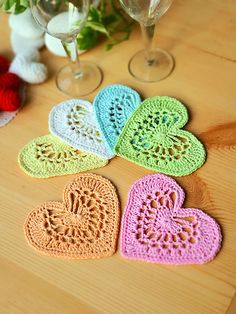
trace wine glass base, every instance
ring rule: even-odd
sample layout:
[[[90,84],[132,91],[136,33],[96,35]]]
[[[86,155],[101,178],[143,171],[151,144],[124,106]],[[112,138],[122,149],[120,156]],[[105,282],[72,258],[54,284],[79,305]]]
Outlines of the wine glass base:
[[[128,66],[130,74],[135,78],[140,81],[145,82],[156,82],[161,80],[167,77],[172,71],[174,67],[174,60],[172,56],[166,51],[161,49],[156,49],[151,52],[152,61],[147,62],[146,55],[146,51],[142,50],[135,54],[131,59]]]
[[[95,64],[90,62],[83,61],[79,63],[83,74],[80,77],[76,78],[72,71],[70,65],[64,66],[58,73],[56,79],[56,84],[59,90],[71,96],[75,97],[79,97],[87,95],[92,92],[101,84],[103,76],[102,77],[102,72],[99,67]]]

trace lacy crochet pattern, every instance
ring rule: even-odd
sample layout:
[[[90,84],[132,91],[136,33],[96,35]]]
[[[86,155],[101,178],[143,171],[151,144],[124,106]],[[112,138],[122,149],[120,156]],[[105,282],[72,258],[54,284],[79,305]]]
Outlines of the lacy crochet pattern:
[[[136,108],[141,102],[141,98],[137,92],[127,86],[116,84],[112,84],[102,89],[97,95],[93,103],[95,113],[98,124],[103,136],[105,142],[110,151],[114,153],[114,147],[118,137],[122,130],[126,122]]]
[[[49,115],[49,129],[51,133],[75,148],[92,153],[104,158],[109,159],[115,155],[108,151],[104,142],[102,138],[101,133],[96,124],[93,108],[91,103],[87,101],[78,99],[72,99],[67,101],[63,102],[56,106],[52,109]]]
[[[152,170],[175,176],[181,176],[189,174],[193,172],[205,162],[205,150],[201,142],[193,135],[189,132],[181,129],[188,121],[188,115],[185,106],[177,100],[173,98],[165,96],[156,96],[158,97],[149,98],[144,101],[132,115],[124,127],[115,147],[115,152],[120,156]]]
[[[76,173],[88,170],[105,166],[109,162],[105,159],[92,154],[75,149],[64,143],[53,135],[49,134],[44,136],[38,137],[33,140],[23,147],[19,154],[18,159],[19,164],[22,170],[32,177],[41,178],[46,178],[50,177]]]
[[[127,204],[123,215],[121,233],[121,254],[127,258],[143,260],[149,262],[167,264],[202,264],[211,261],[216,255],[220,248],[222,238],[219,226],[216,221],[198,209],[192,208],[183,208],[182,205],[185,197],[184,192],[180,186],[172,179],[164,175],[158,174],[146,176],[135,182],[130,191]]]
[[[59,202],[47,202],[36,208],[29,214],[24,225],[25,235],[28,242],[32,247],[39,251],[53,256],[77,259],[99,258],[113,255],[116,249],[116,245],[118,234],[120,214],[118,198],[114,187],[109,180],[97,175],[87,173],[77,176],[75,180],[65,187],[63,195],[63,203]]]

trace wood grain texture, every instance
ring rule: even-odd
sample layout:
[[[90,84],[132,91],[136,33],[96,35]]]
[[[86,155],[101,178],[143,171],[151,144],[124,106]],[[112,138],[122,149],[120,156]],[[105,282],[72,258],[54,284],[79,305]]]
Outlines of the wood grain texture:
[[[188,108],[190,119],[186,128],[196,134],[204,143],[207,149],[207,162],[196,172],[188,176],[175,178],[188,194],[184,205],[203,209],[220,223],[224,237],[222,249],[213,262],[200,266],[171,266],[147,264],[143,262],[127,261],[119,255],[119,249],[113,257],[98,260],[72,261],[44,256],[28,247],[23,234],[23,224],[27,214],[31,209],[45,201],[61,200],[63,187],[73,179],[74,175],[47,179],[33,179],[24,174],[19,168],[17,162],[17,155],[22,146],[35,137],[48,133],[48,113],[54,105],[69,98],[56,89],[54,81],[56,71],[65,63],[65,59],[53,56],[46,50],[42,50],[42,59],[49,68],[50,77],[46,83],[35,86],[27,86],[27,103],[15,119],[8,125],[0,129],[0,234],[0,312],[10,314],[26,313],[71,314],[77,313],[86,314],[157,314],[189,314],[236,313],[235,305],[236,281],[236,245],[235,191],[236,181],[235,167],[236,153],[236,111],[235,107],[236,91],[236,42],[233,36],[236,28],[236,2],[232,0],[193,0],[189,1],[175,0],[170,10],[161,20],[157,28],[157,45],[170,51],[175,59],[175,68],[170,77],[158,83],[144,84],[136,81],[128,74],[127,63],[132,54],[142,47],[141,37],[138,30],[133,33],[130,40],[115,47],[110,52],[105,52],[102,45],[83,55],[82,59],[94,61],[103,69],[104,79],[100,89],[110,83],[123,83],[135,88],[145,97],[157,95],[168,95],[180,99]],[[106,167],[92,172],[106,176],[116,185],[121,199],[122,209],[125,205],[129,188],[135,180],[151,172],[116,156]],[[9,39],[9,31],[6,14],[0,13],[0,54],[12,57]],[[91,102],[97,91],[87,97]]]

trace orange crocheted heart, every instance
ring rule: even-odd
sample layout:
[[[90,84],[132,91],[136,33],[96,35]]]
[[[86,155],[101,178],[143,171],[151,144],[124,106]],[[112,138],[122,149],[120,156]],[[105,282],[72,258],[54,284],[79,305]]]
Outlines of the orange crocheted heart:
[[[116,249],[120,216],[119,203],[115,188],[109,180],[97,175],[88,173],[77,176],[75,180],[65,187],[63,197],[63,203],[51,201],[47,202],[36,208],[28,215],[24,227],[26,238],[32,247],[46,254],[76,259],[99,258],[113,255]]]

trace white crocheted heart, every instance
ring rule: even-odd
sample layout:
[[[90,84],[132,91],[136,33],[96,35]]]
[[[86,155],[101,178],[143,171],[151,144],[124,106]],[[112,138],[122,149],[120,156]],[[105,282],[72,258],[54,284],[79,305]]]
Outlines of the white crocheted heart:
[[[38,26],[33,17],[30,9],[26,9],[23,13],[15,15],[16,14],[11,14],[9,18],[9,24],[12,30],[13,30],[18,34],[29,39],[33,38],[37,38],[43,35],[44,31]]]
[[[27,39],[27,38],[20,35],[14,31],[13,32],[12,30],[10,40],[11,38],[11,45],[13,50],[15,54],[21,54],[33,48],[35,49],[39,49],[43,47],[44,45],[44,36],[36,37],[38,38]]]
[[[38,84],[43,82],[47,79],[48,73],[46,66],[44,64],[37,62],[39,58],[39,54],[38,51],[34,50],[27,50],[27,51],[21,54],[16,55],[10,66],[9,71],[16,74],[20,77],[26,82],[32,84]]]
[[[52,109],[49,115],[49,128],[50,132],[68,144],[75,148],[83,150],[97,155],[109,159],[115,156],[107,150],[107,149],[101,135],[100,131],[97,126],[95,120],[92,104],[87,101],[79,99],[73,99],[66,101],[59,104]]]

